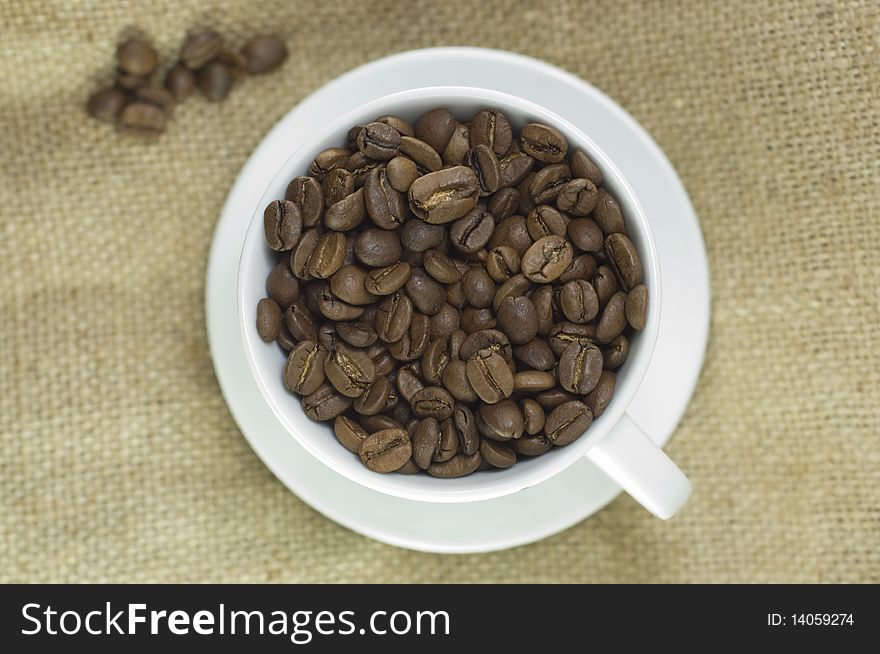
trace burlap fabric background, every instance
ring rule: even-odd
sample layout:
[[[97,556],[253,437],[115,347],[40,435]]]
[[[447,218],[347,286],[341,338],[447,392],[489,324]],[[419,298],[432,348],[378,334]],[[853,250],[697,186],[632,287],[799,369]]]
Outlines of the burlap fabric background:
[[[0,1],[0,490],[0,581],[710,581],[880,581],[880,293],[880,200],[877,183],[880,172],[880,14],[876,3],[819,1],[587,3],[488,2],[211,2],[177,1],[84,3]],[[206,339],[203,308],[206,256],[222,201],[246,158],[268,129],[303,96],[358,64],[395,51],[448,44],[483,45],[522,52],[564,67],[603,88],[647,127],[677,166],[701,218],[712,266],[713,320],[708,358],[696,395],[669,450],[694,481],[695,495],[682,514],[668,524],[652,519],[627,496],[579,526],[535,545],[489,555],[448,557],[410,552],[379,544],[332,524],[289,493],[258,460],[232,422],[214,378]],[[268,29],[289,36],[292,58],[279,74],[247,80],[219,107],[195,98],[180,106],[169,131],[157,146],[136,145],[83,115],[87,93],[108,78],[117,35],[134,24],[149,33],[168,62],[188,25],[210,23],[240,44],[246,35]]]

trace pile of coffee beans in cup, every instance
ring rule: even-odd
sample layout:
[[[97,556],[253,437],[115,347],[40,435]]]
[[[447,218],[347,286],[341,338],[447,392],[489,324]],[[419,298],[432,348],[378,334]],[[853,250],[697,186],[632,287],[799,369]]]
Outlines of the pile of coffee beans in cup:
[[[114,83],[92,94],[86,104],[87,111],[93,118],[115,123],[121,133],[146,138],[156,137],[164,131],[171,116],[175,104],[186,99],[198,88],[206,99],[215,102],[223,101],[231,90],[236,79],[244,73],[261,74],[273,71],[283,64],[288,55],[287,46],[278,36],[262,35],[252,38],[238,51],[231,50],[222,36],[210,29],[200,29],[189,32],[181,48],[179,59],[166,73],[162,87],[153,83],[153,78],[158,69],[159,58],[156,50],[145,38],[137,37],[127,39],[118,46],[116,53],[116,71]]]
[[[615,388],[615,371],[627,360],[632,332],[645,327],[648,299],[640,257],[631,240],[618,202],[602,185],[602,171],[583,151],[570,149],[565,136],[552,126],[530,122],[518,131],[499,110],[484,109],[462,124],[450,110],[440,107],[421,116],[414,125],[392,114],[350,129],[347,143],[319,152],[306,172],[290,181],[284,199],[271,202],[264,211],[265,239],[278,258],[266,281],[267,295],[256,307],[256,327],[263,341],[277,341],[288,356],[282,372],[285,387],[301,397],[303,412],[314,421],[332,421],[336,438],[371,470],[454,478],[485,469],[512,467],[519,457],[534,457],[576,441],[608,406]]]

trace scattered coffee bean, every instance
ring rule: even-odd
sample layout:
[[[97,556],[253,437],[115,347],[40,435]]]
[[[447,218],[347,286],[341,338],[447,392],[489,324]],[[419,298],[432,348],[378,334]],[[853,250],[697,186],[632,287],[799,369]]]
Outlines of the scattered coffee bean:
[[[110,122],[114,122],[127,101],[126,93],[117,87],[113,86],[99,90],[90,97],[87,103],[87,112],[93,117],[97,119]]]
[[[273,71],[282,65],[287,58],[288,52],[286,44],[279,38],[273,35],[262,35],[251,39],[242,49],[242,54],[246,60],[245,67],[249,74],[263,74]]]
[[[155,71],[158,61],[157,51],[148,43],[142,39],[134,38],[126,41],[119,46],[116,53],[118,68],[125,73],[134,76],[147,77]]]

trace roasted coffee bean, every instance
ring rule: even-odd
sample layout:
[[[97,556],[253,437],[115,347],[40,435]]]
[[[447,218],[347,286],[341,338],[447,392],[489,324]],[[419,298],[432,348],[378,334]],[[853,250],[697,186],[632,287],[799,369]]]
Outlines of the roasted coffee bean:
[[[520,258],[517,252],[511,247],[502,245],[492,249],[488,252],[486,262],[486,269],[489,275],[495,282],[502,283],[520,272]]]
[[[396,229],[404,223],[407,217],[407,205],[403,194],[393,188],[387,176],[386,170],[381,167],[376,167],[370,171],[365,180],[363,191],[366,210],[371,219],[377,226],[387,230]]]
[[[228,95],[233,85],[234,81],[233,75],[229,67],[220,61],[212,61],[198,71],[198,81],[199,87],[202,93],[209,101],[216,102],[224,100]]]
[[[396,380],[396,384],[399,394],[406,402],[411,403],[414,395],[425,387],[425,385],[415,372],[409,368],[403,367],[398,370]]]
[[[340,338],[353,347],[361,348],[365,348],[377,342],[378,336],[375,330],[371,324],[357,320],[351,321],[344,321],[336,323],[336,332]]]
[[[414,162],[419,173],[426,173],[438,171],[444,166],[440,156],[436,150],[427,143],[417,138],[407,137],[405,136],[401,138],[399,149],[400,154],[405,156]]]
[[[492,214],[497,223],[511,216],[516,212],[519,205],[519,190],[509,187],[505,187],[500,189],[490,197],[487,207],[488,211]]]
[[[490,308],[485,308],[479,309],[469,306],[462,311],[462,315],[460,323],[461,328],[467,333],[470,334],[487,329],[494,329],[496,326],[496,320],[494,311]]]
[[[368,157],[360,151],[356,151],[349,156],[343,167],[354,175],[355,188],[361,188],[365,182],[366,178],[373,169],[382,165],[382,161],[374,159]]]
[[[627,360],[630,346],[629,341],[624,335],[620,335],[604,347],[603,354],[603,367],[607,370],[614,370],[621,366]]]
[[[287,308],[290,304],[299,298],[300,291],[298,280],[294,277],[287,261],[282,260],[275,265],[267,278],[266,287],[268,295],[280,306],[282,310]]]
[[[132,38],[119,45],[116,52],[117,63],[120,70],[130,75],[146,77],[151,75],[155,71],[158,61],[157,51],[147,42],[138,38]]]
[[[87,111],[91,116],[100,120],[111,122],[115,121],[117,116],[125,105],[127,99],[124,91],[115,86],[111,86],[100,90],[95,93],[88,99],[86,107]]]
[[[436,225],[427,223],[421,220],[408,220],[404,225],[400,233],[401,243],[406,250],[414,252],[424,252],[441,244],[446,236],[446,229],[441,225]]]
[[[569,222],[568,229],[568,235],[571,241],[581,250],[585,252],[602,252],[604,245],[604,237],[600,228],[594,221],[588,218],[578,218]]]
[[[524,344],[514,348],[514,356],[528,368],[533,370],[542,371],[552,370],[556,364],[556,359],[552,351],[545,341],[539,338],[536,338]]]
[[[398,421],[386,415],[380,414],[370,416],[366,416],[362,415],[358,416],[358,421],[370,434],[387,429],[401,429],[405,431],[404,425]]]
[[[386,267],[399,262],[402,252],[400,239],[397,232],[371,228],[362,232],[354,241],[355,254],[358,260],[371,267]]]
[[[441,375],[442,384],[453,396],[457,400],[463,402],[476,402],[479,398],[468,381],[465,362],[457,359],[453,359],[445,366]]]
[[[450,360],[448,352],[448,340],[445,338],[436,338],[429,343],[421,360],[420,365],[423,378],[430,384],[435,385],[442,385],[442,375],[443,371]]]
[[[605,250],[612,266],[622,282],[624,289],[628,291],[641,283],[643,274],[641,259],[634,245],[626,235],[621,233],[616,233],[608,236],[605,242]]]
[[[354,174],[343,168],[336,168],[327,172],[321,184],[326,206],[329,207],[343,199],[354,192],[355,188],[355,181]]]
[[[475,173],[480,190],[480,195],[488,195],[493,193],[499,189],[501,185],[501,169],[497,158],[492,148],[488,145],[478,145],[470,150],[466,157],[465,162]]]
[[[428,223],[439,224],[450,222],[463,216],[475,206],[479,197],[479,187],[476,176],[471,168],[464,166],[457,166],[430,173],[415,180],[409,190],[408,195],[410,207],[415,215]]]
[[[598,298],[593,286],[583,278],[565,283],[561,290],[559,300],[560,307],[567,320],[576,323],[583,324],[592,321],[598,313],[599,307]]]
[[[565,284],[571,281],[580,280],[591,280],[597,269],[596,259],[592,255],[586,254],[574,257],[570,265],[557,280],[558,283]]]
[[[643,284],[638,284],[632,288],[625,301],[625,313],[627,321],[632,328],[639,331],[643,330],[646,324],[648,304],[648,292],[647,287]]]
[[[334,422],[334,432],[337,439],[347,450],[355,453],[359,452],[361,443],[366,439],[369,434],[359,423],[345,416],[337,416]]]
[[[513,139],[513,134],[511,126],[506,116],[500,111],[488,109],[479,112],[473,116],[470,126],[470,142],[473,147],[485,145],[491,148],[498,157],[505,155],[510,149]]]
[[[294,203],[300,211],[304,227],[313,227],[321,220],[324,211],[325,201],[322,185],[313,177],[307,176],[300,176],[294,178],[289,184],[284,198]]]
[[[165,129],[167,121],[166,113],[160,108],[150,103],[144,102],[132,102],[123,107],[119,114],[117,126],[120,132],[126,135],[147,139],[151,139],[160,135]]]
[[[249,74],[264,74],[275,70],[286,61],[288,54],[287,46],[281,39],[273,35],[260,35],[249,40],[242,49],[242,54],[246,61],[245,68]]]
[[[347,265],[339,269],[330,279],[330,290],[333,295],[344,302],[354,305],[364,305],[371,304],[377,300],[377,296],[369,292],[365,287],[365,281],[367,277],[367,271],[358,265]]]
[[[497,326],[499,330],[506,334],[513,345],[521,345],[532,341],[538,333],[538,320],[534,305],[528,297],[508,297],[500,303],[497,314]]]
[[[484,308],[490,306],[495,295],[496,289],[495,284],[484,268],[480,267],[473,267],[463,274],[462,281],[462,290],[467,301],[472,307],[479,308]]]
[[[317,342],[318,336],[318,329],[312,312],[300,301],[295,301],[287,307],[284,313],[285,326],[296,341],[309,340]]]
[[[594,418],[601,416],[611,400],[616,386],[616,376],[613,372],[603,371],[595,388],[585,396],[584,401],[590,409]]]
[[[523,215],[528,215],[534,208],[536,204],[531,194],[531,186],[537,173],[529,172],[523,178],[516,186],[520,196],[520,202],[518,212]],[[535,161],[529,157],[530,161]]]
[[[502,187],[520,187],[523,181],[528,178],[536,160],[524,152],[515,152],[502,157],[499,161],[500,174],[501,176],[500,182]],[[531,197],[528,191],[531,181],[524,188],[517,188],[520,198],[521,203],[524,199],[524,194],[530,202]],[[524,213],[528,213],[532,207],[523,210]]]
[[[450,417],[452,414],[454,406],[454,400],[448,390],[440,386],[428,386],[416,392],[412,397],[411,404],[414,414],[420,418],[432,417],[440,421]]]
[[[342,395],[330,384],[325,382],[314,392],[302,398],[301,403],[305,415],[311,420],[324,422],[332,420],[349,409],[352,403],[351,399]]]
[[[330,171],[344,166],[351,153],[344,148],[330,147],[320,152],[312,163],[309,168],[308,174],[321,182],[326,175]]]
[[[513,355],[509,340],[506,334],[494,329],[487,329],[468,335],[461,344],[459,355],[462,360],[467,360],[475,356],[480,350],[487,349],[500,353],[506,362],[512,361]]]
[[[593,418],[590,408],[581,401],[570,401],[559,405],[548,415],[545,424],[545,433],[548,440],[555,446],[565,446],[577,440],[591,425]]]
[[[477,425],[480,433],[486,438],[497,441],[507,441],[519,438],[522,434],[524,429],[524,417],[516,403],[512,400],[507,399],[494,404],[480,406],[477,415]]]
[[[521,268],[523,273],[529,280],[540,283],[547,283],[556,280],[569,266],[573,257],[573,250],[570,242],[559,236],[547,236],[534,243],[522,257]]]
[[[504,357],[498,352],[490,348],[484,348],[468,359],[466,371],[469,383],[481,400],[488,404],[494,404],[510,396],[513,391],[513,375]]]
[[[449,460],[459,453],[459,449],[460,445],[457,430],[452,419],[448,418],[440,422],[440,444],[434,456],[434,462],[443,462]]]
[[[441,154],[442,163],[446,165],[461,165],[465,163],[466,156],[471,147],[469,131],[468,126],[461,124],[457,124],[447,144]]]
[[[602,344],[609,343],[622,334],[627,324],[625,310],[626,294],[622,292],[618,292],[613,295],[603,310],[599,319],[596,329],[595,337],[597,342]]]
[[[463,217],[453,222],[449,230],[450,243],[458,250],[467,254],[474,254],[486,246],[495,228],[495,222],[493,216],[478,206],[471,210]]]
[[[545,422],[545,414],[543,408],[534,399],[526,399],[521,402],[520,407],[524,417],[524,433],[533,436],[539,433],[543,430]]]
[[[438,250],[432,249],[424,253],[423,263],[425,271],[438,282],[445,284],[454,283],[462,279],[462,273],[455,264],[453,260]]]
[[[222,37],[212,30],[201,30],[188,33],[181,49],[180,60],[189,70],[199,70],[222,53],[224,43]]]
[[[335,324],[322,324],[318,331],[318,344],[326,351],[331,351],[341,341],[336,330]]]
[[[517,274],[508,279],[498,287],[492,302],[493,310],[499,311],[503,301],[509,297],[517,298],[526,295],[531,288],[532,284],[523,274]]]
[[[377,377],[374,381],[368,385],[363,394],[355,399],[353,403],[353,407],[356,412],[363,415],[374,415],[379,413],[385,409],[392,389],[391,383],[388,377]]]
[[[547,336],[550,332],[553,326],[553,288],[550,286],[542,285],[533,291],[530,296],[532,303],[535,308],[538,321],[538,334],[542,336]]]
[[[525,456],[539,456],[548,452],[553,446],[547,438],[541,435],[530,435],[521,437],[513,442],[513,449],[517,454]]]
[[[560,358],[558,367],[559,383],[564,389],[577,394],[583,395],[590,392],[596,385],[601,374],[603,366],[602,354],[597,346],[585,340],[568,343]]]
[[[552,389],[556,384],[556,378],[552,373],[533,370],[518,372],[514,375],[514,393],[537,393]]]
[[[482,440],[479,449],[482,459],[487,462],[493,467],[502,469],[512,467],[516,462],[516,455],[513,449],[508,445],[498,442],[490,440]]]
[[[595,326],[591,324],[578,324],[564,321],[554,325],[548,336],[548,345],[556,356],[561,356],[566,347],[573,342],[587,341],[590,342],[594,340],[595,336]]]
[[[403,287],[409,279],[411,274],[411,265],[405,262],[399,262],[386,267],[373,270],[369,272],[364,282],[365,288],[372,294],[383,296],[391,295]]]
[[[431,316],[439,312],[445,303],[445,289],[421,268],[413,268],[406,284],[406,292],[415,307],[422,313]]]
[[[427,472],[431,476],[444,479],[455,478],[471,474],[479,468],[481,463],[481,457],[479,451],[471,455],[459,454],[448,460],[443,462],[435,463],[428,467]]]
[[[480,440],[474,415],[468,407],[462,404],[456,404],[453,413],[452,419],[458,433],[459,443],[459,450],[466,455],[471,455],[478,451],[480,444]]]
[[[550,235],[565,237],[569,220],[554,208],[548,205],[538,205],[529,214],[527,218],[527,227],[530,237],[535,241]]]
[[[547,204],[554,203],[561,190],[571,179],[571,172],[569,166],[565,164],[553,164],[544,167],[537,172],[531,182],[529,189],[530,194],[535,204]]]
[[[455,117],[447,108],[437,108],[426,113],[419,118],[414,127],[415,136],[429,145],[438,153],[442,152],[449,141],[457,124]]]
[[[597,186],[601,184],[603,179],[602,172],[590,158],[582,150],[576,150],[571,154],[570,163],[573,174],[577,177],[587,179]]]
[[[268,204],[264,212],[264,227],[265,237],[269,247],[276,251],[285,251],[293,249],[299,241],[302,231],[302,217],[299,209],[293,202],[286,200],[282,201],[276,200]]]
[[[559,163],[564,159],[568,149],[567,140],[559,131],[552,127],[543,124],[531,123],[523,127],[520,134],[523,151],[536,159],[545,163]]]
[[[376,329],[380,340],[388,343],[392,343],[400,339],[409,328],[413,315],[413,304],[408,296],[396,291],[381,302],[376,318]]]
[[[440,447],[441,432],[438,421],[433,416],[419,421],[415,431],[412,437],[413,459],[422,470],[427,469],[432,463]]]
[[[309,271],[309,263],[317,245],[323,234],[321,228],[317,227],[307,229],[303,232],[291,255],[290,262],[290,267],[295,277],[301,280],[311,280],[313,278]]]
[[[430,317],[431,331],[431,338],[447,337],[455,331],[460,329],[461,321],[461,312],[449,303],[444,303],[440,310],[434,315]]]
[[[375,368],[373,362],[363,351],[338,345],[329,352],[324,365],[324,371],[328,380],[338,392],[347,397],[354,398],[361,396],[375,379]]]
[[[345,235],[339,232],[332,231],[321,235],[317,241],[308,261],[308,272],[313,278],[322,279],[328,279],[341,268],[346,252],[347,244]]]
[[[383,123],[392,127],[396,130],[403,136],[414,136],[414,130],[411,124],[401,117],[394,115],[384,115],[376,119],[375,122],[379,123]]]
[[[308,395],[315,392],[325,381],[324,365],[326,360],[326,351],[315,342],[307,340],[302,340],[290,351],[284,373],[284,384],[287,389],[300,395]]]
[[[415,314],[408,330],[399,340],[391,344],[389,349],[393,357],[399,361],[414,361],[423,355],[427,347],[430,340],[430,319],[425,314]]]
[[[598,198],[598,189],[590,180],[583,178],[576,178],[563,185],[556,199],[556,204],[559,210],[567,213],[572,216],[586,216],[595,208]]]
[[[266,342],[274,341],[278,337],[282,324],[282,313],[278,303],[272,299],[264,298],[259,301],[257,308],[256,328],[261,339]]]
[[[593,215],[595,221],[605,235],[608,236],[614,233],[626,233],[626,228],[619,205],[613,196],[603,188],[599,187],[597,202]]]
[[[359,451],[359,456],[366,467],[376,472],[387,473],[398,470],[408,462],[412,454],[412,446],[405,429],[384,429],[371,434],[362,441]]]
[[[604,307],[610,299],[619,289],[617,280],[614,272],[610,266],[601,265],[596,271],[592,279],[592,283],[596,292],[600,306]]]
[[[372,159],[387,160],[397,156],[401,140],[401,134],[394,128],[384,123],[375,122],[365,125],[359,132],[357,138],[357,147],[363,154]]]
[[[366,216],[364,189],[360,189],[346,196],[328,207],[324,215],[324,223],[328,228],[341,232],[352,230],[363,222]]]
[[[507,246],[513,248],[521,258],[534,242],[528,232],[527,221],[523,216],[515,215],[498,223],[487,246],[490,250],[500,246]]]
[[[414,181],[418,178],[420,174],[415,163],[407,157],[399,155],[390,160],[386,166],[385,171],[388,181],[392,188],[402,193],[406,193]]]
[[[392,391],[389,397],[389,401],[386,407],[385,412],[395,420],[406,425],[407,431],[411,436],[414,432],[415,428],[412,424],[419,421],[413,417],[409,404],[401,401],[396,391],[392,387]]]
[[[467,303],[463,289],[463,285],[461,281],[446,285],[446,298],[448,303],[461,311]]]

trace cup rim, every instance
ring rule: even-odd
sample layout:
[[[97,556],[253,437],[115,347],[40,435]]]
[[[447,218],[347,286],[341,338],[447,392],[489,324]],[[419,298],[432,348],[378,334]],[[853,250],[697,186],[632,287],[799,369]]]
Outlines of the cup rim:
[[[627,410],[642,383],[653,356],[659,332],[661,297],[659,264],[655,240],[644,210],[629,182],[609,156],[582,130],[555,113],[529,100],[504,92],[465,86],[443,85],[416,88],[384,95],[348,111],[333,119],[297,147],[271,177],[252,214],[239,258],[237,274],[237,297],[239,326],[249,367],[262,396],[279,422],[308,452],[335,472],[367,488],[401,498],[435,503],[479,501],[512,494],[550,478],[575,462],[611,431]],[[640,359],[637,368],[631,358],[625,375],[632,379],[625,397],[615,394],[610,405],[599,419],[604,423],[600,430],[594,424],[583,436],[564,448],[560,448],[554,459],[539,457],[528,471],[517,470],[491,471],[494,481],[475,488],[460,488],[462,481],[484,473],[478,472],[449,484],[450,480],[439,480],[430,488],[409,487],[397,482],[409,478],[401,475],[380,475],[359,464],[348,471],[341,470],[339,462],[313,445],[309,436],[290,421],[276,401],[256,360],[253,347],[266,345],[251,331],[252,316],[246,301],[247,272],[262,241],[262,213],[267,203],[278,198],[272,190],[283,175],[285,182],[306,170],[319,146],[332,133],[363,120],[359,117],[394,114],[396,104],[433,98],[442,106],[444,99],[465,99],[484,106],[512,106],[577,137],[570,147],[584,149],[603,172],[603,176],[612,178],[619,189],[615,194],[620,204],[629,206],[626,216],[628,226],[636,228],[644,242],[652,283],[649,296],[648,322],[640,335]],[[314,423],[316,427],[332,428],[330,423]],[[350,452],[339,446],[340,455],[353,456]]]

